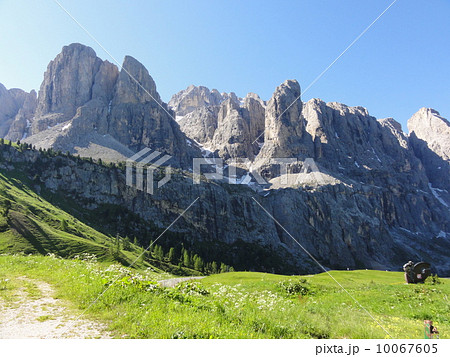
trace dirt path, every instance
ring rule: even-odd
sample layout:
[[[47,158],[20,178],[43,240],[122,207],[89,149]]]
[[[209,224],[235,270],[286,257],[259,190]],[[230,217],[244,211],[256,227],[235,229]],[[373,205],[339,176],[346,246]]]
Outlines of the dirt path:
[[[77,321],[76,316],[69,312],[60,300],[53,298],[54,294],[53,288],[47,283],[22,277],[16,280],[36,287],[39,292],[36,297],[30,296],[23,285],[15,291],[14,300],[11,302],[6,302],[0,299],[0,338],[78,338],[82,339],[87,338],[110,338],[109,333],[105,331],[106,326],[99,323],[83,319]]]
[[[159,281],[160,285],[166,287],[173,287],[180,283],[180,282],[192,280],[196,280],[206,278],[204,277],[185,277],[183,278],[175,278],[163,280]]]

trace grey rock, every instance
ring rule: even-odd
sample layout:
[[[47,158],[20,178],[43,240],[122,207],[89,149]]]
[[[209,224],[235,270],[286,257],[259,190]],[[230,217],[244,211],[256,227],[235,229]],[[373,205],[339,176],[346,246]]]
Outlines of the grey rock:
[[[303,120],[301,116],[302,108],[302,103],[300,98],[300,87],[297,81],[293,80],[287,80],[276,89],[271,99],[268,101],[265,112],[265,121],[264,144],[256,159],[259,160],[265,160],[276,157],[281,158],[286,158],[291,157],[295,158],[299,157],[304,149],[302,141],[304,130]]]
[[[23,140],[28,136],[37,106],[37,93],[33,90],[29,93],[27,93],[22,105],[14,119],[10,125],[9,129],[4,138],[14,141]]]
[[[190,86],[176,94],[172,96],[172,97],[168,104],[171,109],[175,112],[177,116],[183,116],[191,112],[200,107],[216,106],[220,104],[224,99],[218,91],[214,89],[211,91],[207,88],[203,86],[198,86],[190,85]]]
[[[102,63],[101,59],[96,56],[95,52],[92,48],[79,44],[75,43],[68,46],[64,46],[61,53],[49,64],[39,91],[38,102],[36,113],[37,118],[53,113],[62,113],[61,121],[69,120],[75,115],[77,108],[92,99],[92,88],[95,77]]]
[[[115,89],[112,105],[125,104],[143,104],[151,102],[155,102],[161,104],[161,99],[156,89],[156,85],[153,79],[149,74],[146,68],[137,60],[130,56],[125,56]]]
[[[182,131],[190,138],[205,146],[210,147],[213,137],[218,125],[218,114],[220,107],[218,106],[201,106],[183,116],[177,121]]]
[[[13,122],[21,109],[27,100],[25,111],[27,111],[30,104],[30,100],[28,97],[34,95],[26,92],[20,89],[15,88],[8,90],[0,83],[0,137],[5,137],[7,134]]]
[[[422,108],[408,120],[409,139],[416,155],[420,158],[426,170],[428,177],[433,186],[450,191],[450,123],[435,110],[428,108]]]

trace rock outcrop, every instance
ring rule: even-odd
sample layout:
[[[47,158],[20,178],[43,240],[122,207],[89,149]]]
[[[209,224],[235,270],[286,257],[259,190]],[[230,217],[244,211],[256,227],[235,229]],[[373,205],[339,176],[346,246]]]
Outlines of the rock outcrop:
[[[450,122],[444,118],[435,110],[428,108],[422,108],[408,120],[409,139],[416,155],[420,158],[425,168],[430,181],[434,186],[450,191]]]
[[[258,144],[255,140],[260,137],[264,129],[265,104],[255,93],[250,93],[244,98],[237,97],[235,93],[220,93],[214,89],[210,91],[205,87],[191,86],[173,96],[168,105],[176,112],[177,120],[181,129],[187,136],[193,139],[202,146],[225,160],[236,158],[246,158],[253,159],[259,150]],[[263,141],[262,137],[259,142]]]
[[[131,56],[126,56],[120,72],[116,66],[97,57],[94,50],[81,44],[72,44],[64,47],[61,53],[49,64],[36,102],[34,92],[29,95],[8,92],[0,97],[5,101],[3,118],[0,122],[4,127],[5,136],[14,140],[24,139],[36,147],[49,148],[115,161],[127,159],[128,155],[147,147],[173,156],[172,165],[186,167],[191,163],[192,156],[200,156],[200,150],[190,144],[173,118],[174,114],[161,99],[157,91],[155,83],[145,67]],[[20,94],[22,99],[13,99]]]
[[[293,80],[288,80],[277,87],[271,99],[268,101],[265,112],[265,120],[264,143],[258,155],[257,160],[261,161],[270,158],[297,158],[306,153],[302,140],[304,132],[304,124],[301,116],[302,110],[302,103],[300,97],[300,87],[297,81]]]
[[[172,96],[171,100],[168,103],[169,107],[176,112],[177,116],[183,116],[193,111],[198,108],[203,107],[216,106],[220,104],[225,99],[216,89],[210,90],[203,86],[198,86],[190,85],[189,87]]]
[[[101,59],[97,57],[95,52],[92,48],[79,44],[73,44],[63,47],[62,52],[49,64],[39,91],[39,96],[36,114],[37,118],[43,117],[48,114],[56,113],[60,114],[60,122],[71,119],[75,115],[77,108],[83,105],[92,99],[92,88],[95,77],[102,63]],[[41,131],[41,125],[33,129],[33,133]]]
[[[36,108],[36,94],[34,90],[28,93],[20,89],[15,88],[7,90],[0,82],[0,137],[9,139],[14,136],[13,140],[16,141],[23,138],[23,132],[20,131],[20,125],[27,126],[27,119],[30,119]],[[16,131],[18,131],[18,135],[13,135]],[[11,130],[11,135],[8,134]]]

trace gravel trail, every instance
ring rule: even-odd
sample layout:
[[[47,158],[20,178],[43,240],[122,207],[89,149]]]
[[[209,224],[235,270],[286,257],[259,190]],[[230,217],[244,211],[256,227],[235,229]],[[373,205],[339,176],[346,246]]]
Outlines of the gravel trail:
[[[111,338],[110,334],[106,331],[106,326],[100,323],[88,320],[84,318],[77,321],[77,316],[75,315],[65,307],[62,301],[54,298],[55,292],[53,288],[45,282],[29,279],[25,277],[21,277],[14,281],[33,285],[41,292],[35,296],[30,296],[23,285],[14,292],[14,300],[6,302],[0,298],[0,339],[21,338],[35,338],[39,339],[70,338],[76,339],[97,338]]]

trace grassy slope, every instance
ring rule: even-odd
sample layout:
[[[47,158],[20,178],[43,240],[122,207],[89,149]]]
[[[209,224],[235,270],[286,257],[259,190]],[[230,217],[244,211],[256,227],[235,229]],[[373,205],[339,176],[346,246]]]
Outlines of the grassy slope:
[[[326,274],[305,277],[309,281],[310,293],[305,296],[289,296],[276,285],[279,281],[299,278],[260,273],[229,273],[210,276],[193,285],[199,285],[208,291],[208,295],[202,295],[200,289],[187,287],[171,289],[158,288],[150,289],[143,281],[165,278],[159,275],[139,276],[131,270],[124,273],[134,279],[122,279],[110,288],[88,311],[88,315],[109,322],[117,337],[164,338],[386,338],[386,333]],[[330,273],[396,338],[423,338],[423,319],[432,319],[439,328],[442,338],[449,338],[450,318],[450,306],[448,298],[450,291],[450,282],[446,279],[439,285],[404,285],[402,273],[371,271],[334,271]],[[48,257],[24,257],[0,256],[0,296],[5,295],[14,288],[14,277],[23,275],[47,281],[56,287],[59,297],[71,302],[76,309],[84,310],[122,270],[102,264],[67,260]],[[10,282],[2,284],[2,278],[10,278]]]

